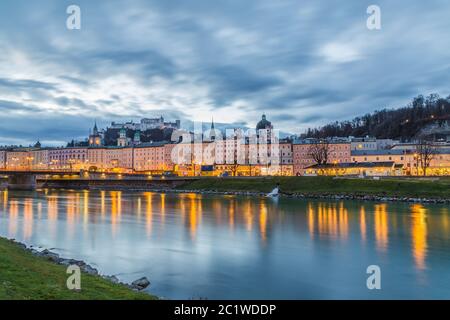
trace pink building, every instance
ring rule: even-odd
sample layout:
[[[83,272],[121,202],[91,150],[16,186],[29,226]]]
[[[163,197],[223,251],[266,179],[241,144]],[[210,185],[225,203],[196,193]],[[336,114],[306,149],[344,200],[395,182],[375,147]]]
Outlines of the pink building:
[[[302,142],[298,143],[293,143],[293,157],[294,175],[304,175],[306,167],[316,164],[316,163],[310,154],[310,149],[313,143],[307,142]],[[348,142],[330,142],[328,146],[328,163],[346,163],[351,162],[351,144]]]

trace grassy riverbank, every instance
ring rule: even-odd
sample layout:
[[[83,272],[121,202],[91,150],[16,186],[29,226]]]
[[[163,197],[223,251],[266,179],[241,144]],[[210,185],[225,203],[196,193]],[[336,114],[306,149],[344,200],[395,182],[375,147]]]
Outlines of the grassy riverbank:
[[[98,276],[94,276],[83,273],[81,275],[81,290],[78,292],[68,290],[66,286],[66,281],[69,275],[66,272],[66,267],[47,261],[43,258],[37,257],[32,254],[18,245],[4,238],[0,238],[0,300],[9,299],[29,299],[36,300],[61,299],[79,300],[118,299],[122,300],[137,299],[141,300],[154,299],[156,297],[143,293],[136,292],[122,285],[112,283]]]
[[[257,178],[204,178],[183,184],[176,189],[194,190],[237,191],[270,192],[276,184],[280,182],[281,190],[287,193],[299,193],[307,195],[333,194],[340,195],[359,194],[385,196],[418,197],[443,198],[450,198],[450,178],[441,178],[437,180],[433,180],[417,178],[412,179],[396,178],[383,179],[379,180],[368,179],[359,179],[324,177],[261,177]]]

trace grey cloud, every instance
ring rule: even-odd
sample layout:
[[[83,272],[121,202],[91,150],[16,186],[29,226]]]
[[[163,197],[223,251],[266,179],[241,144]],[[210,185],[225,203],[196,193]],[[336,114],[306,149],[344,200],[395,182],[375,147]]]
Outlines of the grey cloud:
[[[0,50],[12,49],[31,60],[45,76],[15,80],[16,70],[4,68],[15,63],[13,55],[2,55],[0,59],[2,75],[0,81],[0,110],[8,114],[10,125],[3,127],[2,136],[24,123],[23,117],[35,121],[39,112],[40,127],[30,127],[41,135],[48,134],[52,140],[74,137],[88,130],[91,124],[86,115],[106,125],[111,120],[120,120],[122,114],[135,119],[146,116],[163,115],[168,119],[180,118],[186,122],[194,117],[190,110],[209,113],[239,102],[239,111],[244,111],[243,119],[233,119],[251,126],[258,121],[261,112],[266,111],[276,127],[298,132],[308,126],[321,125],[334,120],[350,119],[382,107],[397,107],[407,103],[415,94],[435,92],[448,97],[450,49],[448,43],[450,24],[447,14],[450,4],[437,0],[413,4],[405,0],[395,1],[380,0],[383,28],[378,32],[369,32],[365,26],[367,2],[354,3],[339,1],[312,0],[300,1],[293,0],[279,1],[261,0],[214,2],[208,0],[182,1],[78,1],[83,11],[83,26],[81,32],[69,32],[64,25],[65,3],[43,0],[38,3],[21,1],[5,0],[0,2],[0,29],[5,31],[0,36]],[[137,86],[136,92],[105,92],[99,83],[124,76]],[[331,54],[339,62],[339,56],[353,51],[359,58],[347,63],[337,63],[322,53],[322,49],[331,43],[340,45]],[[63,92],[60,88],[75,88],[88,95],[75,97],[73,92]],[[58,106],[58,112],[43,111],[47,104]],[[41,80],[53,77],[51,82]]]
[[[0,78],[0,85],[1,87],[5,87],[11,89],[21,89],[19,90],[35,89],[56,90],[57,88],[56,84],[40,81],[29,79],[21,79],[17,80],[4,78]]]
[[[11,101],[5,100],[0,100],[0,111],[7,112],[7,113],[18,112],[22,112],[33,113],[38,112],[41,110],[40,109],[30,105],[26,105],[19,103]]]

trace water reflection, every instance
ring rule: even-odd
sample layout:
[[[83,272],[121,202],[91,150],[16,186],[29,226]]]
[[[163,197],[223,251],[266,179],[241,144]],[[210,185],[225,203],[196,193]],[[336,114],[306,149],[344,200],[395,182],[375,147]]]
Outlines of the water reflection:
[[[223,272],[229,276],[237,271],[237,265],[252,270],[257,265],[265,275],[273,280],[272,285],[277,286],[277,277],[289,277],[285,285],[295,281],[282,269],[299,268],[313,272],[331,263],[349,270],[357,264],[388,263],[408,270],[412,268],[417,274],[431,272],[432,258],[440,262],[439,256],[448,251],[450,222],[448,207],[385,203],[330,201],[308,201],[280,199],[278,203],[265,198],[249,198],[230,196],[204,196],[196,194],[124,193],[117,191],[77,191],[59,192],[50,189],[31,193],[19,193],[0,191],[0,234],[27,242],[74,250],[81,255],[90,255],[100,265],[102,261],[110,263],[118,253],[114,247],[117,240],[121,261],[135,261],[118,263],[117,270],[144,268],[155,259],[162,259],[160,274],[170,272],[163,267],[173,269],[171,275],[186,272],[181,266],[186,262],[194,270],[206,272]],[[148,255],[137,261],[131,253],[141,249]],[[295,297],[297,291],[293,289],[287,297]],[[92,243],[103,251],[96,254]],[[271,269],[266,269],[263,265],[270,265],[274,272],[270,275]],[[314,251],[309,252],[311,245],[316,245]],[[331,250],[324,256],[324,248]],[[344,259],[344,252],[352,258]],[[317,274],[317,282],[322,278]]]
[[[418,204],[414,204],[411,208],[412,218],[411,227],[413,255],[415,263],[418,269],[423,270],[426,266],[425,262],[427,251],[427,234],[426,213],[426,209],[422,205]]]
[[[366,224],[366,214],[364,205],[361,205],[360,212],[360,226],[361,238],[364,243],[366,240],[367,227]]]
[[[307,212],[308,218],[308,223],[309,231],[312,238],[317,233],[321,239],[347,239],[349,227],[348,216],[348,210],[345,208],[343,203],[324,203],[320,202],[318,203],[309,203]]]
[[[376,204],[375,207],[375,224],[374,224],[377,247],[378,251],[386,251],[388,247],[388,226],[387,209],[386,211],[387,205],[385,204]]]
[[[146,228],[147,236],[148,238],[151,234],[152,230],[152,218],[153,220],[152,213],[152,199],[153,193],[149,192],[147,192],[146,194],[145,192],[146,200]]]

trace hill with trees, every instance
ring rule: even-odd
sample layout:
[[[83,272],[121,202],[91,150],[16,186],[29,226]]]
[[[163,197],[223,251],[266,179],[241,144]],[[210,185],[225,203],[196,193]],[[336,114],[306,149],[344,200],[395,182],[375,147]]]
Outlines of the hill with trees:
[[[381,139],[387,138],[396,139],[403,141],[408,141],[419,135],[423,129],[429,126],[439,127],[442,126],[448,126],[450,119],[450,96],[443,98],[436,94],[431,94],[426,97],[420,95],[414,98],[407,106],[397,109],[382,109],[365,115],[361,117],[357,117],[350,121],[344,121],[331,123],[319,128],[310,128],[300,137],[304,138],[314,138],[337,137],[352,136],[359,137],[372,136]]]

